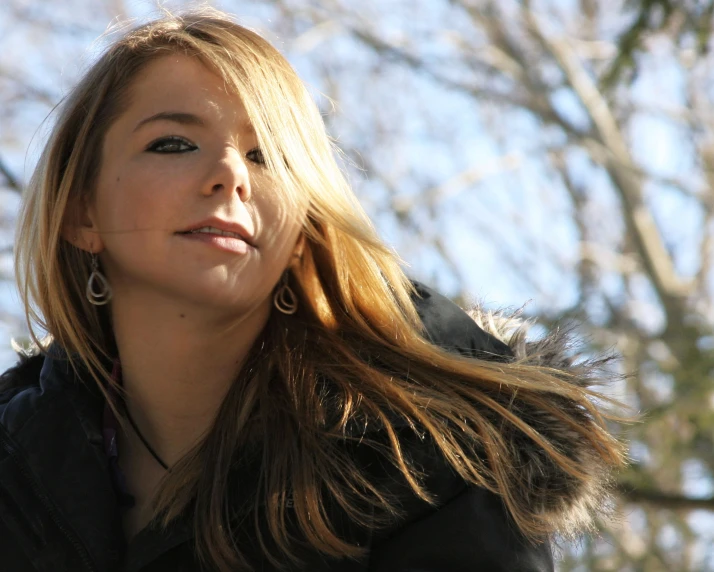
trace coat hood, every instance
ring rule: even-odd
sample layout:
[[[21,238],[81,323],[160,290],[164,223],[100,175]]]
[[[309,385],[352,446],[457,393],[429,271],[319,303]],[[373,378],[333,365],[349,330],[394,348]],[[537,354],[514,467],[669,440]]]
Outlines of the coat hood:
[[[611,498],[613,487],[612,469],[604,462],[600,453],[579,434],[564,426],[562,422],[548,413],[523,404],[514,403],[514,408],[522,419],[548,439],[556,449],[576,465],[579,478],[574,477],[565,471],[522,433],[512,433],[513,449],[516,453],[527,500],[536,511],[547,516],[550,528],[565,538],[572,538],[586,531],[593,531],[599,519],[611,516],[613,509]],[[542,337],[529,340],[528,331],[537,323],[523,318],[521,312],[489,311],[479,304],[466,311],[476,325],[495,339],[509,347],[512,362],[549,368],[560,378],[585,389],[596,390],[611,385],[622,377],[613,371],[614,356],[607,355],[592,359],[582,354],[582,339],[577,334],[577,324],[555,327]],[[595,430],[601,424],[571,399],[554,396],[562,410]],[[614,400],[604,397],[606,403]]]

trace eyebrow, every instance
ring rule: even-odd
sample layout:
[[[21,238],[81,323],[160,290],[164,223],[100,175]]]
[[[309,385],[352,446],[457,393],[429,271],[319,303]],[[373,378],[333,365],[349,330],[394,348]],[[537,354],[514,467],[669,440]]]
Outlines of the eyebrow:
[[[135,127],[133,132],[137,131],[146,124],[157,121],[172,121],[183,125],[200,126],[205,126],[206,122],[201,118],[195,114],[184,112],[164,111],[153,115],[140,121]],[[255,135],[255,129],[249,121],[246,121],[241,124],[241,128]]]
[[[140,121],[133,130],[135,132],[145,125],[152,122],[159,121],[172,121],[184,125],[205,126],[205,121],[196,115],[190,113],[182,112],[164,111],[153,115]]]

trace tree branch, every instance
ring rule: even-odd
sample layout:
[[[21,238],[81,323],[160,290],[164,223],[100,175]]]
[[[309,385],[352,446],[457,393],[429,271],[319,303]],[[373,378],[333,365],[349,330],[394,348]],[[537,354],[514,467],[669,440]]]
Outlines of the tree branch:
[[[22,191],[22,186],[19,181],[12,173],[7,165],[0,156],[0,175],[2,175],[6,182],[6,186],[11,189],[19,193]]]
[[[714,511],[714,497],[700,498],[693,498],[681,495],[670,494],[651,489],[640,489],[624,484],[620,484],[617,488],[619,493],[623,499],[629,502],[640,504],[649,504],[661,509],[678,510],[683,510],[687,511],[696,510],[703,510]]]
[[[347,28],[356,38],[382,56],[387,56],[398,60],[413,70],[426,76],[441,85],[458,93],[462,93],[471,97],[501,105],[509,105],[513,107],[529,110],[544,121],[558,125],[568,134],[576,138],[586,137],[587,133],[583,133],[557,113],[541,98],[537,100],[530,98],[520,97],[511,92],[499,91],[454,80],[435,72],[426,62],[398,47],[392,45],[366,31],[352,27]]]
[[[661,301],[667,314],[669,326],[683,323],[683,297],[689,293],[690,287],[679,278],[653,217],[643,199],[642,180],[638,175],[626,143],[605,99],[565,41],[551,40],[542,33],[533,13],[527,8],[525,14],[533,33],[551,53],[591,118],[601,142],[607,151],[606,168],[622,201],[625,218],[633,237],[644,266]]]

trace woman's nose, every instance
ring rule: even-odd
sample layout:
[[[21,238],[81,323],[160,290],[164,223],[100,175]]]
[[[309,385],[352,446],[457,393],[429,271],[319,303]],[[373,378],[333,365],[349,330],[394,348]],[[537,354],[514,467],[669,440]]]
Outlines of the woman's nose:
[[[249,201],[251,197],[250,178],[246,161],[239,151],[233,148],[228,148],[216,162],[208,180],[204,188],[204,194],[210,196],[220,192],[238,192],[240,199],[244,202]]]

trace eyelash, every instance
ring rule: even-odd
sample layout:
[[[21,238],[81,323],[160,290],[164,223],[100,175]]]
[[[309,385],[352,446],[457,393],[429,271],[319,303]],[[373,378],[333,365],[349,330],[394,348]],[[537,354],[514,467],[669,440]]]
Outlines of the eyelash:
[[[259,165],[265,165],[266,163],[262,150],[258,147],[250,150],[246,153],[246,157],[253,162]],[[254,154],[254,158],[250,157]]]
[[[147,147],[147,151],[163,154],[169,154],[182,153],[195,150],[198,148],[186,140],[179,137],[173,136],[171,137],[167,137],[161,138],[153,142]],[[167,145],[172,146],[176,146],[181,145],[189,148],[187,149],[181,149],[179,150],[175,149],[171,151],[160,150]]]
[[[185,139],[174,136],[159,139],[153,142],[147,147],[146,151],[161,154],[177,154],[190,152],[199,148],[192,144]],[[265,161],[261,148],[257,147],[250,150],[246,153],[246,157],[251,161],[260,165],[265,165]],[[165,150],[165,146],[183,146],[187,148],[170,151]],[[160,149],[164,146],[164,150]]]

